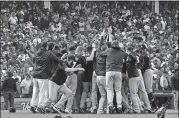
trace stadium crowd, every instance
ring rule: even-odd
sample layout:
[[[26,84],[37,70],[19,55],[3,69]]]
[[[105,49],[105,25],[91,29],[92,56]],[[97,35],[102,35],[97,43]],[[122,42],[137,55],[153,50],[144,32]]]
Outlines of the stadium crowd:
[[[137,63],[139,72],[132,72],[133,77],[139,76],[144,79],[145,86],[147,95],[147,99],[142,100],[147,112],[158,108],[154,102],[152,93],[156,90],[167,90],[172,91],[177,95],[178,87],[178,34],[178,4],[171,3],[169,4],[160,4],[160,14],[157,14],[152,11],[151,4],[147,2],[134,2],[52,2],[51,6],[51,10],[43,8],[43,2],[1,2],[1,71],[1,78],[2,88],[5,93],[5,86],[3,83],[7,75],[12,76],[16,81],[17,97],[32,98],[32,107],[37,106],[37,110],[33,112],[44,113],[43,108],[35,103],[32,95],[32,91],[35,81],[34,73],[37,66],[37,61],[32,58],[38,52],[45,48],[52,52],[52,60],[57,57],[67,62],[66,67],[60,62],[62,68],[68,67],[72,68],[71,63],[78,63],[73,67],[77,66],[75,72],[68,72],[64,75],[67,79],[76,77],[76,83],[72,83],[77,86],[70,88],[66,82],[66,86],[71,89],[74,97],[67,101],[66,108],[64,102],[62,106],[62,101],[70,97],[67,91],[68,95],[61,95],[60,89],[58,95],[53,94],[56,103],[52,109],[56,111],[71,113],[84,113],[89,112],[101,114],[105,112],[104,108],[108,108],[108,113],[112,113],[112,111],[116,111],[116,113],[129,113],[130,109],[134,109],[132,113],[142,113],[142,106],[140,109],[131,107],[131,103],[136,105],[135,100],[131,98],[131,93],[130,83],[131,77],[126,77],[126,72],[131,72],[127,68],[127,61]],[[119,57],[112,55],[114,52],[109,53],[108,49],[112,49],[119,48],[121,55],[131,55],[129,59],[124,58],[125,62],[121,68],[122,77],[121,81],[122,85],[116,84],[120,82],[114,81],[114,84],[119,87],[114,86],[116,92],[110,93],[112,84],[108,85],[111,81],[105,84],[104,80],[99,76],[110,76],[107,72],[115,71],[117,67],[113,70],[109,62],[102,60],[106,56],[107,60],[111,57],[118,59]],[[54,72],[46,78],[53,78],[54,76],[57,63],[52,64],[51,70]],[[116,106],[116,110],[111,110],[113,105],[113,101]],[[116,100],[108,96],[116,94]],[[136,58],[134,55],[142,56],[145,58]],[[111,62],[113,67],[119,63]],[[118,92],[120,88],[122,93],[122,98]],[[145,75],[145,71],[149,69],[149,74]],[[104,64],[104,69],[98,62]],[[178,108],[178,102],[177,100],[175,108]],[[50,104],[51,100],[43,104]],[[49,85],[56,86],[53,84],[49,82]],[[58,76],[63,78],[63,74]],[[117,73],[111,73],[117,76]],[[71,76],[75,73],[75,77]],[[44,102],[43,95],[41,97]],[[128,95],[130,99],[128,101]],[[152,104],[146,104],[150,102]],[[51,90],[49,86],[49,91]],[[120,102],[122,102],[122,107]],[[6,103],[6,108],[8,107]]]

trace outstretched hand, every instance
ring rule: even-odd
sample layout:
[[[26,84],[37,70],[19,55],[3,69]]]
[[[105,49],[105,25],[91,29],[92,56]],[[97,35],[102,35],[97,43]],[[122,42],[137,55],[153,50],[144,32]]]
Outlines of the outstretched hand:
[[[65,56],[69,55],[66,53],[64,54],[63,55],[61,58],[62,59],[67,57]]]
[[[75,67],[77,68],[81,68],[82,66],[83,65],[79,64]]]
[[[105,32],[105,28],[104,28],[102,33],[101,36],[101,37],[104,36]]]
[[[81,71],[85,71],[85,69],[84,68],[80,68],[77,70]]]

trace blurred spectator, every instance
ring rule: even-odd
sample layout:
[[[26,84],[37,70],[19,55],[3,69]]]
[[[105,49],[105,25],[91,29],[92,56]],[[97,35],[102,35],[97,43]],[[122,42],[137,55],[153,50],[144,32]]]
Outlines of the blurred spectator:
[[[32,76],[28,73],[29,74],[25,75],[25,79],[22,80],[20,85],[22,92],[22,97],[25,98],[31,98],[32,93],[29,92],[33,90],[29,90],[33,88],[31,88],[32,82]]]
[[[7,74],[6,78],[3,83],[1,90],[2,92],[3,90],[4,101],[5,105],[4,103],[4,107],[7,111],[8,107],[8,102],[10,102],[10,107],[13,108],[14,108],[14,93],[17,91],[16,84],[15,80],[12,78],[13,74],[12,72],[8,71],[7,71],[6,75]]]

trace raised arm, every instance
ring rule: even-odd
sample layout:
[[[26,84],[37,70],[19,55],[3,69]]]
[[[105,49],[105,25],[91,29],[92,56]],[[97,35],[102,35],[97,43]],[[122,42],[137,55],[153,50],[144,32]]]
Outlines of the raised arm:
[[[104,38],[103,38],[105,31],[105,29],[103,29],[103,31],[101,35],[100,36],[100,41],[98,49],[100,51],[101,50],[101,46],[102,46],[104,42]]]
[[[83,71],[85,70],[82,68],[65,68],[66,73],[67,72],[72,72],[80,70]]]
[[[66,59],[68,54],[66,53],[62,55],[61,60],[62,60]]]
[[[93,61],[95,55],[96,49],[93,49],[92,53],[91,53],[90,57],[88,57],[87,56],[86,61]]]

